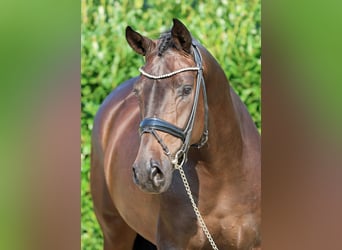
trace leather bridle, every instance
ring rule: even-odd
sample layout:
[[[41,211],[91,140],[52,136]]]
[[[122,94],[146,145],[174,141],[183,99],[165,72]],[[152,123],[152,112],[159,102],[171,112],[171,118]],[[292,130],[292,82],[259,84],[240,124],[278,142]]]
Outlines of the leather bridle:
[[[170,73],[157,76],[149,74],[141,68],[139,70],[143,76],[156,80],[171,77],[182,72],[189,71],[197,71],[197,77],[195,95],[191,111],[186,125],[184,129],[178,127],[166,121],[156,117],[145,118],[141,122],[139,128],[140,136],[145,133],[151,133],[161,146],[164,152],[169,158],[172,164],[175,168],[182,167],[187,160],[187,154],[190,146],[194,146],[200,148],[208,141],[208,110],[207,97],[202,65],[202,58],[199,49],[193,43],[192,48],[193,48],[196,67],[190,67],[181,69]],[[196,144],[190,145],[190,142],[196,114],[201,86],[202,87],[204,106],[204,129],[200,141]],[[182,144],[174,156],[156,131],[159,131],[167,133],[182,140]]]

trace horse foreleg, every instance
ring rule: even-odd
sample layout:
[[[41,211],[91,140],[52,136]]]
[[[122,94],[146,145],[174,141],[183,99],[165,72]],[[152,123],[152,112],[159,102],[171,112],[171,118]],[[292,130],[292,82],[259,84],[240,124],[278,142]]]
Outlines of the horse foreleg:
[[[102,168],[97,166],[101,166],[94,156],[92,159],[91,186],[91,191],[93,199],[94,209],[97,218],[102,230],[104,239],[104,250],[132,250],[136,234],[126,223],[121,217],[113,203],[107,188]]]
[[[123,222],[121,218],[117,218],[113,219],[113,217],[111,220],[107,220],[105,226],[101,225],[103,231],[104,239],[104,250],[132,250],[133,248],[134,240],[136,236],[136,233],[130,228],[128,226],[125,222]]]
[[[95,212],[103,233],[104,241],[104,250],[132,250],[136,234],[126,223],[121,217],[112,203],[111,200],[105,199],[101,200],[101,204],[97,203],[100,202],[97,198],[102,196],[95,196],[94,198]],[[106,198],[103,195],[102,198]]]

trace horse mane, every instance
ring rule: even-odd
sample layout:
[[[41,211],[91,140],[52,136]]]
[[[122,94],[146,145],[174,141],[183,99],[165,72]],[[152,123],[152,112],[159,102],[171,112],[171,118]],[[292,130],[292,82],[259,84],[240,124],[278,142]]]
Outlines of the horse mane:
[[[162,56],[165,51],[169,48],[171,48],[175,46],[173,41],[172,38],[171,31],[167,31],[163,33],[162,33],[159,38],[160,42],[158,49],[158,56]]]

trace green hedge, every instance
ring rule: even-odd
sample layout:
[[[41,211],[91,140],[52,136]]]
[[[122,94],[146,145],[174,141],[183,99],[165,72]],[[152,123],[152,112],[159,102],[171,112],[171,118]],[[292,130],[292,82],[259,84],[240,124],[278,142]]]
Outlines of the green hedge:
[[[82,146],[81,150],[82,164],[81,196],[82,216],[82,249],[102,249],[102,235],[94,214],[89,187],[89,169],[90,137],[94,116],[104,98],[119,84],[128,78],[138,75],[138,69],[143,63],[143,58],[132,51],[125,39],[125,29],[128,24],[142,34],[151,38],[158,38],[160,33],[171,28],[172,24],[172,18],[178,18],[186,25],[191,32],[214,56],[222,66],[231,84],[246,105],[260,131],[261,120],[260,113],[260,59],[261,55],[260,14],[260,0],[210,1],[203,2],[194,0],[186,3],[179,0],[174,2],[164,0],[147,1],[82,0],[82,46],[81,50],[82,58],[81,62],[82,72],[81,82],[82,92],[82,102],[81,133]]]

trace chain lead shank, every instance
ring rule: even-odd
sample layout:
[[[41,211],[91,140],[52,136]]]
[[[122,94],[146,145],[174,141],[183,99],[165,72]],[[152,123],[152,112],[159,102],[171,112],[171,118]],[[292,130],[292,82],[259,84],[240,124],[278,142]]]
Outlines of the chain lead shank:
[[[218,249],[207,227],[204,221],[196,204],[193,197],[191,190],[184,171],[181,165],[176,164],[175,167],[179,172],[184,185],[186,191],[192,205],[194,211],[196,215],[198,221],[201,227],[209,242],[214,250],[218,250]]]

